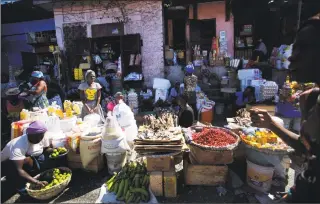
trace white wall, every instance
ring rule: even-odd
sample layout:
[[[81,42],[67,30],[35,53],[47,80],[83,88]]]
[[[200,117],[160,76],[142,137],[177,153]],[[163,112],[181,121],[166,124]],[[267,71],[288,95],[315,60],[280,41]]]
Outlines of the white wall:
[[[130,20],[124,25],[125,34],[133,34],[140,33],[143,42],[142,53],[142,60],[143,72],[145,79],[147,85],[152,85],[153,79],[155,77],[164,77],[163,38],[163,29],[162,6],[162,1],[138,1],[134,3],[126,3],[125,10]],[[87,24],[87,33],[88,37],[91,37],[91,25],[99,24],[112,23],[117,22],[114,17],[121,17],[119,8],[115,8],[107,10],[100,5],[87,5],[85,6],[72,6],[54,9],[55,22],[56,28],[56,33],[58,44],[61,49],[64,49],[63,34],[63,24],[70,23],[83,22]]]

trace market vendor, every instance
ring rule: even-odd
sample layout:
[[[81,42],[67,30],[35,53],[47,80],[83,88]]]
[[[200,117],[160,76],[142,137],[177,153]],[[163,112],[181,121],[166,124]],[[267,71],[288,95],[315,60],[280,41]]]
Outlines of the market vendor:
[[[47,87],[47,83],[45,82],[43,73],[40,71],[33,71],[31,75],[31,79],[30,81],[32,85],[32,87],[28,91],[26,88],[25,93],[26,91],[29,95],[29,100],[31,104],[32,107],[38,107],[43,109],[48,107],[49,106],[49,102],[47,98],[47,92],[48,88]]]
[[[320,203],[320,196],[319,192],[320,186],[320,93],[319,89],[313,89],[302,94],[303,99],[300,104],[303,118],[301,127],[300,134],[298,135],[286,129],[275,122],[267,111],[255,109],[251,111],[251,116],[253,123],[255,126],[267,128],[271,130],[276,134],[286,143],[290,146],[295,149],[296,153],[304,154],[307,158],[307,166],[302,173],[298,175],[295,184],[283,198],[288,202],[303,203]],[[316,15],[303,24],[297,34],[295,42],[293,46],[292,55],[289,59],[291,63],[289,68],[293,71],[297,81],[302,83],[313,82],[320,85],[320,52],[318,51],[320,48],[320,12]],[[319,12],[320,8],[319,6],[314,11]]]
[[[19,120],[20,116],[20,112],[24,109],[24,104],[22,99],[21,101],[18,97],[20,93],[20,90],[17,88],[10,88],[5,92],[6,96],[6,105],[7,117],[11,119],[12,121],[16,121]]]
[[[149,111],[153,110],[153,97],[152,99],[153,94],[151,90],[146,87],[148,86],[144,85],[140,93],[139,97],[142,111]]]
[[[197,100],[196,95],[196,90],[198,78],[193,74],[195,70],[194,71],[194,67],[191,62],[186,66],[185,70],[184,85],[184,93],[187,97],[188,99],[187,103],[190,105],[193,110],[194,114],[194,116],[197,120],[198,114],[198,112],[196,104]]]
[[[194,118],[194,114],[193,109],[189,106],[187,100],[188,102],[188,96],[186,95],[182,95],[177,98],[177,102],[180,107],[180,108],[178,116],[178,125],[182,127],[187,128],[193,125],[195,119]]]
[[[138,130],[134,114],[128,105],[126,105],[123,99],[123,93],[119,92],[115,94],[115,101],[117,105],[115,106],[113,112],[113,116],[117,119],[118,123],[125,133],[127,142],[131,149],[132,147],[133,149],[133,140],[137,138]]]
[[[242,92],[236,92],[235,97],[236,95],[236,99],[234,107],[235,111],[236,111],[242,108],[245,108],[247,104],[252,104],[256,102],[255,93],[255,88],[251,86],[249,86]]]
[[[177,97],[181,95],[181,93],[180,82],[177,82],[173,85],[175,86],[171,88],[169,96],[169,101],[173,102],[171,103],[176,103],[176,101]]]
[[[30,124],[26,131],[26,134],[16,138],[10,141],[1,152],[1,177],[6,176],[6,180],[12,182],[18,190],[18,192],[23,194],[24,192],[23,188],[25,187],[26,182],[33,183],[40,186],[48,185],[46,181],[40,181],[32,177],[41,172],[45,170],[51,165],[49,165],[50,161],[48,157],[52,151],[49,140],[45,135],[47,130],[45,124],[40,121],[35,121]]]
[[[98,83],[94,82],[96,77],[95,72],[91,70],[88,70],[85,75],[85,79],[86,81],[80,84],[78,88],[80,91],[80,97],[83,103],[83,106],[81,116],[83,118],[87,115],[89,114],[96,113],[100,115],[101,116],[101,120],[104,121],[104,116],[103,111],[100,104],[101,98],[101,92],[102,86]]]

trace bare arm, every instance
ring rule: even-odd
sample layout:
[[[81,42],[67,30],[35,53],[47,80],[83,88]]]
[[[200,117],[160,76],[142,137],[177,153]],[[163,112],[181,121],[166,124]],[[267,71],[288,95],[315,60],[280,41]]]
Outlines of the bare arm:
[[[24,170],[23,171],[24,160],[16,160],[14,161],[13,161],[16,167],[16,169],[19,175],[20,176],[28,181],[28,182],[36,184],[39,184],[39,181],[32,177]]]
[[[101,98],[101,89],[99,89],[98,91],[97,89],[97,94],[96,107],[100,104]]]
[[[300,136],[288,130],[282,126],[278,124],[272,120],[270,127],[270,131],[271,130],[282,139],[285,143],[293,148],[296,152],[301,153],[305,153],[306,150],[304,146],[299,140]]]

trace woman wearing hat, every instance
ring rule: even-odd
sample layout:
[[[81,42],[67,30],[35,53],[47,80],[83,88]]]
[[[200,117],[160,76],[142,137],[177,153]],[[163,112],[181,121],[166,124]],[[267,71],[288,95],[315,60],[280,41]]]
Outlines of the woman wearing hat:
[[[184,93],[182,94],[186,95],[187,100],[188,99],[187,103],[191,106],[194,112],[194,116],[196,120],[197,118],[197,112],[196,101],[197,103],[196,96],[196,89],[198,78],[193,74],[194,72],[194,67],[192,63],[190,63],[186,66],[185,70],[184,85]]]
[[[1,153],[1,162],[2,176],[6,176],[6,180],[12,180],[8,183],[14,183],[16,188],[20,190],[25,186],[26,182],[34,183],[40,186],[44,186],[48,183],[45,181],[40,181],[32,177],[41,171],[45,170],[46,165],[48,164],[46,158],[52,151],[49,140],[45,135],[47,130],[45,124],[40,121],[35,121],[30,124],[26,131],[26,134],[12,140],[5,146]],[[24,192],[18,191],[22,194]],[[46,155],[45,157],[44,152]]]
[[[101,90],[102,88],[100,84],[95,82],[96,76],[94,71],[92,70],[88,70],[85,75],[85,79],[86,81],[80,84],[78,88],[80,91],[80,96],[83,103],[82,114],[82,118],[89,114],[96,113],[100,115],[101,116],[101,120],[104,121],[104,115],[100,104],[101,98]]]
[[[30,81],[32,85],[31,89],[26,91],[30,96],[29,99],[31,103],[32,107],[38,107],[43,109],[49,106],[49,103],[46,95],[47,93],[47,85],[44,79],[44,76],[42,72],[40,71],[33,71],[31,75],[31,81]]]

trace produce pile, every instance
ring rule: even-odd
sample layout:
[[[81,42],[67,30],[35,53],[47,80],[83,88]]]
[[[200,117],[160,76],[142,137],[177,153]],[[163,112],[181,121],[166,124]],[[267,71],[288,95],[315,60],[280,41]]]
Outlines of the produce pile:
[[[203,128],[201,132],[197,132],[192,134],[192,140],[193,142],[202,146],[219,147],[225,147],[229,145],[234,144],[237,142],[237,138],[236,138],[227,132],[222,129],[214,128]]]
[[[150,199],[149,188],[149,177],[151,177],[147,173],[146,167],[144,163],[136,162],[127,163],[119,173],[114,175],[112,178],[105,183],[107,187],[109,192],[113,192],[115,194],[118,201],[123,201],[127,203],[136,203],[143,202],[147,203]]]
[[[176,127],[177,116],[171,111],[164,109],[158,109],[157,117],[153,115],[148,115],[144,116],[144,125],[139,127],[138,135],[138,139],[134,140],[135,147],[135,151],[140,154],[146,155],[151,154],[157,154],[177,152],[181,151],[183,146],[183,139],[182,141],[183,136],[182,131],[180,127]]]
[[[274,151],[276,150],[281,151],[286,151],[292,149],[288,145],[283,142],[276,134],[269,130],[265,129],[258,129],[258,128],[254,131],[249,133],[245,133],[241,132],[240,136],[241,138],[246,144],[259,149],[266,149]]]
[[[32,184],[31,189],[36,190],[45,190],[49,189],[54,186],[57,185],[58,185],[71,177],[71,173],[67,172],[63,172],[62,170],[55,168],[50,176],[46,175],[45,174],[41,180],[44,180],[48,182],[49,184],[43,187],[41,187],[33,185]]]
[[[51,153],[49,157],[51,158],[55,158],[60,156],[66,153],[67,153],[67,149],[64,147],[57,147],[59,148],[55,148],[52,153]]]
[[[159,113],[157,118],[153,115],[148,115],[144,116],[144,126],[148,129],[150,129],[154,131],[154,132],[167,130],[168,128],[177,126],[176,125],[177,117],[173,112],[165,110],[161,110]]]
[[[239,110],[236,113],[236,117],[234,119],[237,125],[238,124],[240,126],[244,126],[249,127],[251,124],[252,123],[251,120],[250,112],[249,112],[244,108]]]

